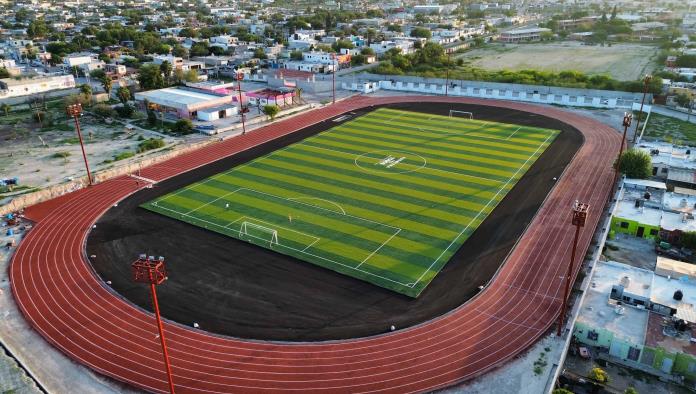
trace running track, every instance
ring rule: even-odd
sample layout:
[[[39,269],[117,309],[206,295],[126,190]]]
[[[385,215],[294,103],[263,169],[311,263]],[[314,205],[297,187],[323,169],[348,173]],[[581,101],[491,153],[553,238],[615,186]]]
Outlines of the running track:
[[[162,180],[344,112],[369,105],[409,101],[450,101],[506,107],[555,117],[581,130],[586,140],[491,284],[474,299],[444,316],[415,327],[380,336],[347,341],[291,344],[247,341],[213,335],[169,322],[165,326],[177,391],[196,393],[229,392],[421,392],[450,385],[482,374],[519,354],[546,333],[556,319],[562,298],[562,276],[568,264],[573,228],[569,223],[571,203],[577,199],[591,204],[591,214],[581,237],[578,261],[584,256],[614,178],[611,166],[621,138],[616,132],[594,120],[557,109],[518,103],[458,98],[406,96],[377,98],[357,97],[274,124],[141,170],[142,177]],[[152,392],[167,392],[167,384],[153,316],[123,300],[96,277],[84,254],[84,244],[91,225],[115,203],[138,190],[133,179],[122,176],[27,210],[27,215],[38,222],[17,249],[10,270],[13,294],[25,317],[42,336],[73,359],[105,375]]]

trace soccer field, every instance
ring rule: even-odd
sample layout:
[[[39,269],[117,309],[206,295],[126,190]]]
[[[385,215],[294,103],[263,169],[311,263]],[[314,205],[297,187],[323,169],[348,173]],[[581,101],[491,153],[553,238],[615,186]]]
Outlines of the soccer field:
[[[146,209],[324,267],[412,297],[417,297],[427,286],[457,250],[485,219],[552,142],[559,132],[554,130],[381,108],[309,138],[166,195],[142,205]]]

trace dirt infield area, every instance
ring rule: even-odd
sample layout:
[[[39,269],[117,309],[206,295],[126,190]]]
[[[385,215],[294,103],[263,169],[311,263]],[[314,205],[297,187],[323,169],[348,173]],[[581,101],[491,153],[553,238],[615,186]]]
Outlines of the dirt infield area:
[[[560,43],[509,44],[495,44],[485,48],[468,51],[460,58],[470,62],[472,66],[490,70],[519,70],[528,69],[559,72],[569,70],[578,71],[589,74],[606,74],[616,79],[625,81],[639,79],[643,74],[651,72],[654,68],[654,60],[658,53],[657,47],[653,46],[630,44],[618,44],[610,46],[584,45],[579,42],[562,42]]]
[[[444,314],[470,299],[491,279],[554,185],[553,178],[560,175],[582,143],[582,137],[577,130],[557,120],[525,112],[475,105],[426,103],[389,105],[394,108],[446,115],[453,109],[472,112],[477,119],[562,130],[561,134],[459,250],[419,298],[414,299],[326,269],[151,212],[139,207],[142,203],[340,124],[329,120],[160,183],[153,188],[140,191],[106,212],[91,232],[87,242],[87,255],[95,255],[94,269],[117,293],[147,310],[153,310],[147,286],[131,282],[130,264],[141,253],[166,256],[170,279],[158,288],[161,312],[166,318],[187,325],[198,323],[201,329],[214,333],[249,339],[293,341],[312,341],[354,338],[383,333],[392,325],[402,328],[420,323]],[[344,121],[362,114],[352,113]]]

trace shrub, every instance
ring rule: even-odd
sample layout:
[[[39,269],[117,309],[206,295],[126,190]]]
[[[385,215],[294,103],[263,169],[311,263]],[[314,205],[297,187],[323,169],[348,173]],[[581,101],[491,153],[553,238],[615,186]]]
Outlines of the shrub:
[[[605,383],[609,382],[609,377],[607,373],[602,369],[598,367],[594,367],[590,372],[588,376],[591,379],[597,382],[601,383]]]
[[[70,156],[71,155],[70,152],[57,152],[50,156],[53,158],[62,158],[64,159]]]
[[[103,118],[108,118],[115,117],[116,113],[116,111],[110,106],[106,104],[99,104],[94,107],[94,113],[99,116]]]
[[[180,119],[176,121],[176,122],[171,128],[171,129],[174,133],[181,134],[188,134],[192,132],[193,130],[193,126],[192,122],[188,119]]]
[[[138,146],[137,152],[142,153],[151,150],[160,148],[164,146],[165,144],[163,139],[151,138],[141,142]]]
[[[135,156],[135,153],[128,151],[124,152],[123,152],[114,156],[114,160],[112,161],[117,161],[127,159],[132,157]]]
[[[134,110],[133,106],[129,105],[130,104],[126,104],[124,105],[115,107],[116,112],[117,112],[119,117],[124,118],[131,118],[133,115],[135,110]]]
[[[629,178],[644,179],[650,177],[652,174],[652,164],[650,155],[646,152],[633,148],[622,153],[619,160],[620,166],[619,170]]]
[[[272,121],[281,109],[276,105],[265,105],[263,108],[263,113],[268,116]]]

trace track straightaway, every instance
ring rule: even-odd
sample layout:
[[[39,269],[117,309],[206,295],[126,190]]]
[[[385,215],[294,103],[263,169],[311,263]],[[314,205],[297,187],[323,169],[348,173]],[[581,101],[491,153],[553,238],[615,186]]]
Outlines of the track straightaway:
[[[613,176],[611,165],[620,140],[617,132],[597,121],[561,110],[519,103],[462,98],[418,96],[372,98],[361,96],[319,109],[142,169],[139,176],[158,182],[346,112],[374,105],[404,102],[452,102],[510,108],[559,119],[579,130],[586,140],[508,258],[490,284],[478,296],[444,316],[413,327],[385,335],[352,340],[296,344],[239,340],[210,334],[174,323],[166,323],[174,381],[178,391],[195,393],[271,391],[278,392],[421,392],[447,386],[482,374],[524,351],[550,328],[558,314],[563,283],[561,278],[568,263],[573,230],[569,224],[571,204],[577,199],[588,203],[599,213],[610,192]],[[120,299],[96,276],[82,251],[90,228],[106,210],[142,187],[125,175],[26,211],[29,217],[40,220],[16,250],[10,269],[12,290],[19,307],[34,329],[69,357],[105,375],[151,392],[168,392],[152,315]],[[587,250],[600,217],[592,213],[580,239],[580,250]]]

